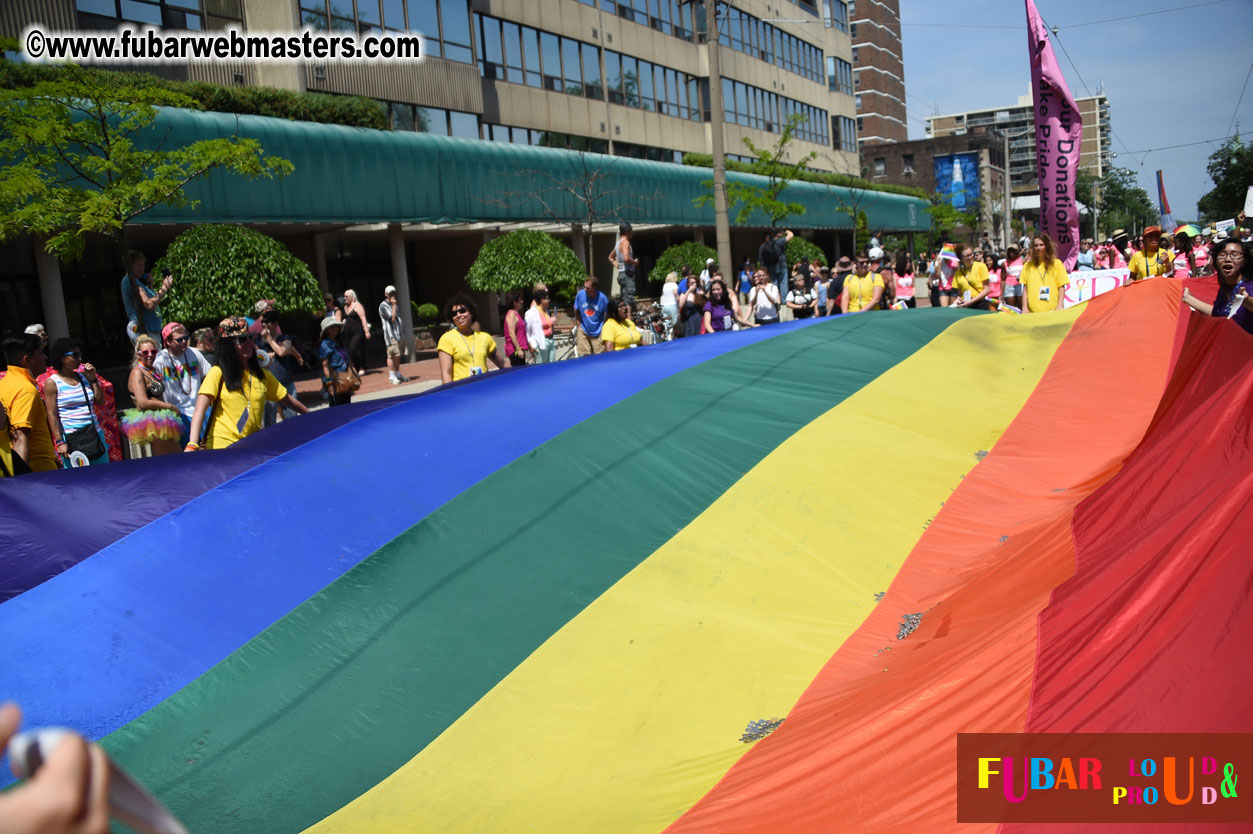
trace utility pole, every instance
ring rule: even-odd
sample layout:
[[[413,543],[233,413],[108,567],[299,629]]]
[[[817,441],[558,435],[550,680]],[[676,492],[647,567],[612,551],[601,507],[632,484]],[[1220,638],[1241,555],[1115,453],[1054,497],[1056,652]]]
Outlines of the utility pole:
[[[725,270],[732,269],[730,238],[726,185],[726,170],[724,150],[724,115],[718,54],[719,40],[717,17],[717,3],[713,0],[705,0],[707,24],[706,29],[706,43],[708,50],[711,148],[713,171],[713,193],[715,216],[716,246],[719,266]]]

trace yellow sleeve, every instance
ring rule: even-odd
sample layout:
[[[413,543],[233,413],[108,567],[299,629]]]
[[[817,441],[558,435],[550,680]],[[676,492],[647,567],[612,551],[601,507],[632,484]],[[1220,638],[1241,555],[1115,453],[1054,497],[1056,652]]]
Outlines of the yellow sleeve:
[[[214,399],[218,396],[222,381],[222,372],[219,367],[213,366],[209,370],[201,384],[198,393],[207,395]]]
[[[1068,286],[1070,282],[1069,277],[1064,264],[1059,260],[1055,260],[1054,263],[1056,278],[1059,289]]]
[[[875,273],[873,282],[872,287],[877,287],[884,288],[884,281],[880,273]]]
[[[455,343],[452,337],[453,330],[449,330],[444,333],[437,342],[437,351],[445,353],[455,358],[456,354],[454,346]]]
[[[265,380],[266,400],[270,402],[276,402],[281,400],[287,396],[288,392],[285,386],[268,370],[263,370]]]
[[[23,386],[15,395],[13,399],[8,405],[9,422],[14,428],[25,429],[34,429],[37,394],[35,389]],[[56,384],[49,380],[47,384]]]
[[[497,346],[492,336],[482,331],[479,331],[484,338],[480,340],[484,345],[484,360],[486,365],[486,359],[496,352]]]
[[[617,343],[618,332],[621,328],[615,320],[609,317],[605,322],[602,328],[601,339],[603,341]]]

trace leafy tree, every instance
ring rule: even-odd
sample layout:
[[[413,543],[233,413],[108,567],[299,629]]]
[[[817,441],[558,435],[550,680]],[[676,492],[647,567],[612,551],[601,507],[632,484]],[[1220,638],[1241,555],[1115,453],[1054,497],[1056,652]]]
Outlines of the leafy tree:
[[[1205,223],[1233,218],[1242,209],[1248,186],[1253,183],[1253,146],[1245,145],[1237,135],[1212,154],[1207,165],[1207,170],[1215,187],[1198,200],[1197,208]]]
[[[201,140],[180,148],[145,148],[143,139],[155,139],[151,130],[160,106],[195,107],[194,99],[161,87],[129,85],[124,74],[93,73],[68,64],[63,78],[41,81],[28,88],[0,91],[0,188],[0,241],[22,234],[45,235],[47,251],[66,261],[82,255],[85,233],[98,233],[112,237],[121,264],[126,248],[124,225],[154,206],[194,207],[182,189],[189,183],[219,168],[252,178],[283,176],[293,167],[284,159],[265,155],[258,140],[235,137]]]
[[[156,266],[170,269],[176,279],[163,305],[164,318],[182,322],[190,327],[218,322],[226,316],[250,313],[259,299],[274,299],[281,313],[300,311],[316,314],[324,309],[323,297],[316,280],[305,263],[290,253],[282,243],[255,230],[235,225],[202,224],[189,229],[176,237]]]
[[[978,219],[977,214],[959,211],[948,202],[948,195],[938,193],[933,196],[930,211],[933,237],[938,241],[951,241],[954,234],[959,228],[964,227],[969,230],[975,228]]]
[[[810,241],[796,234],[788,243],[786,247],[786,259],[788,264],[794,264],[803,259],[812,262],[817,262],[823,266],[828,266],[828,261],[822,249]]]
[[[742,141],[755,158],[754,171],[766,177],[769,183],[764,187],[736,180],[728,180],[726,185],[728,209],[738,208],[736,219],[737,225],[746,225],[754,212],[759,211],[769,219],[769,225],[774,226],[787,217],[803,215],[806,210],[804,204],[781,201],[780,195],[806,165],[816,157],[816,153],[810,152],[794,163],[785,162],[789,147],[795,138],[796,128],[808,118],[800,114],[793,114],[788,119],[777,142],[770,148],[760,148],[745,136]],[[713,179],[702,182],[709,192],[693,201],[699,206],[713,205]]]
[[[659,255],[649,275],[649,280],[658,283],[664,282],[666,276],[671,272],[681,273],[681,267],[685,265],[692,269],[694,273],[699,273],[708,259],[717,259],[717,251],[703,244],[695,241],[687,241],[670,246]]]
[[[1095,206],[1099,189],[1100,209],[1100,224],[1103,230],[1141,228],[1158,222],[1160,218],[1157,209],[1146,191],[1137,185],[1134,172],[1125,168],[1111,168],[1104,177],[1097,178],[1083,171],[1079,172],[1076,182],[1076,199],[1088,206]]]
[[[548,234],[534,230],[521,229],[513,231],[490,241],[482,247],[466,278],[469,287],[481,291],[499,291],[528,288],[541,281],[554,293],[572,288],[586,276],[586,271],[572,250]]]

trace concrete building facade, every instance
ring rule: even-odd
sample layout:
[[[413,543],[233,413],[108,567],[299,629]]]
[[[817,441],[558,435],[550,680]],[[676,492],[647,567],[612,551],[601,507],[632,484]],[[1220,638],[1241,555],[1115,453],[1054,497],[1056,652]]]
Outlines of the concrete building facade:
[[[997,107],[927,118],[926,133],[932,138],[968,133],[978,127],[991,126],[1009,137],[1011,186],[1014,193],[1029,194],[1038,191],[1032,98],[1030,94],[1019,97],[1017,104],[1011,107]],[[1098,178],[1109,172],[1112,156],[1112,134],[1110,106],[1107,98],[1102,92],[1095,96],[1075,99],[1083,121],[1080,169]]]
[[[905,80],[899,6],[899,0],[850,0],[848,4],[854,73],[855,105],[857,113],[859,146],[907,141]]]

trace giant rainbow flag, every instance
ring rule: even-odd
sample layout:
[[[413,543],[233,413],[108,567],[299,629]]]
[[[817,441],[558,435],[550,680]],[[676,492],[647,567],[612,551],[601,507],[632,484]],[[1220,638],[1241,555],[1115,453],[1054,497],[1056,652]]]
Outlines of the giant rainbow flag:
[[[264,431],[231,449],[0,482],[0,697],[19,700],[31,725],[68,724],[101,743],[195,832],[931,832],[997,829],[953,821],[956,732],[1253,731],[1253,606],[1253,336],[1182,308],[1177,281],[1130,285],[1063,313],[1009,317],[943,308],[812,320],[491,375],[414,397],[322,411]]]

